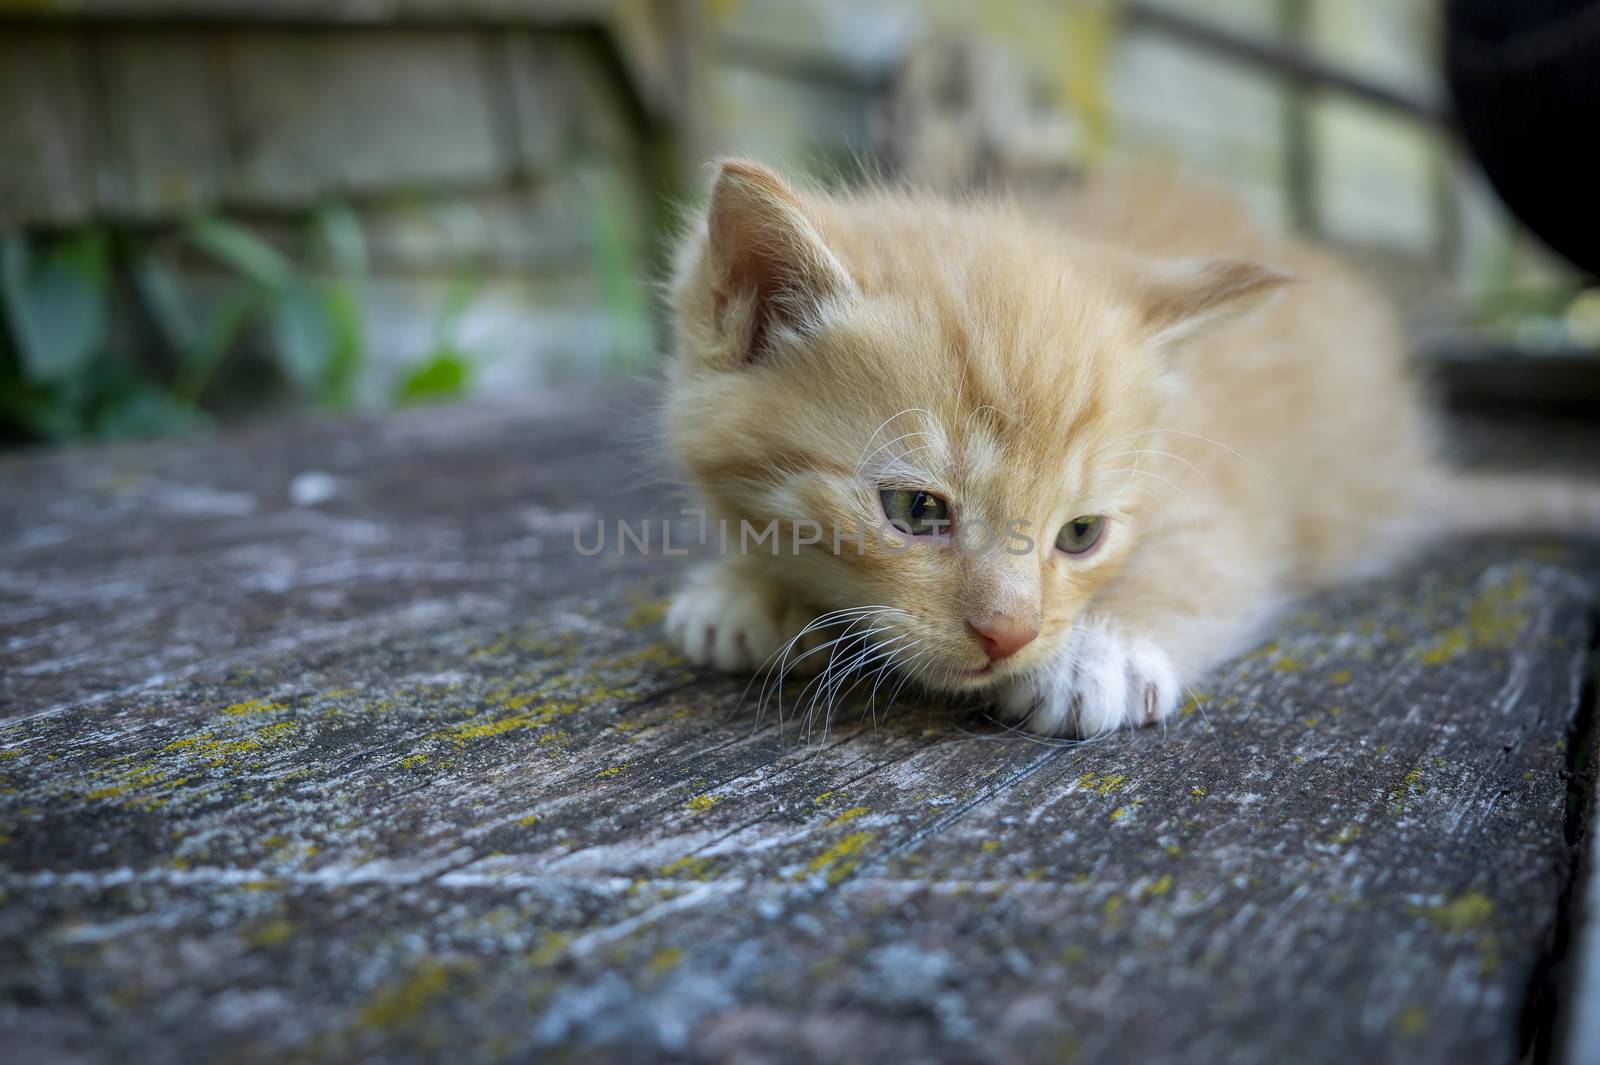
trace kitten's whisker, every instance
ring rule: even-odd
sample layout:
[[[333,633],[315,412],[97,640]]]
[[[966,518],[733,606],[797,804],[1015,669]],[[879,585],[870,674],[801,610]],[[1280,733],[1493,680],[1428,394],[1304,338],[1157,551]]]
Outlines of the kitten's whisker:
[[[818,690],[817,699],[826,698],[824,705],[824,739],[829,732],[834,709],[842,687],[855,675],[876,648],[871,642],[873,635],[887,630],[889,626],[878,626],[859,635],[852,642],[845,661],[831,661],[833,678]],[[853,649],[859,645],[859,650]]]
[[[900,411],[881,422],[869,436],[863,447],[863,452],[874,443],[877,437],[886,427],[899,418],[912,413],[920,413],[925,415],[936,424],[938,420],[927,408],[914,407]],[[855,476],[859,477],[861,469],[865,464],[865,458],[857,464]]]
[[[882,685],[891,672],[909,664],[909,660],[901,661],[903,655],[920,650],[927,642],[926,637],[914,637],[912,643],[902,647],[898,647],[876,672],[876,680],[869,695],[869,706],[873,715],[874,728],[877,724],[877,697]]]
[[[908,638],[910,634],[902,633],[882,642],[866,644],[850,663],[842,669],[840,679],[829,694],[828,713],[830,718],[837,699],[846,697],[858,687],[871,678],[873,672],[866,672],[868,666],[875,662],[883,661],[884,665],[879,667],[879,671],[892,665],[897,649],[895,645]]]
[[[1209,489],[1211,484],[1208,475],[1192,462],[1178,455],[1163,450],[1142,448],[1132,450],[1126,453],[1134,455],[1156,455],[1166,457],[1182,464],[1198,475]]]
[[[1203,703],[1204,701],[1194,689],[1186,683],[1180,681],[1180,685],[1194,704],[1208,732],[1214,740],[1219,740],[1220,736],[1204,710]]]
[[[806,735],[808,744],[813,727],[817,701],[821,694],[833,681],[833,677],[838,665],[838,645],[849,640],[851,645],[871,637],[873,633],[887,630],[887,626],[875,625],[864,634],[852,634],[855,627],[865,621],[876,622],[882,614],[895,608],[879,608],[870,618],[864,617],[853,620],[841,635],[821,647],[812,649],[807,655],[826,647],[829,653],[824,660],[823,671],[802,689],[800,699],[804,700],[808,692],[815,691],[807,705],[805,713]]]
[[[932,437],[936,435],[932,432],[925,430],[918,430],[898,436],[879,445],[869,453],[864,453],[855,468],[855,473],[858,478],[861,472],[876,455],[900,441],[920,437]]]
[[[1120,468],[1108,472],[1119,473],[1129,472],[1135,476],[1143,476],[1153,478],[1173,488],[1187,503],[1191,502],[1189,495],[1182,487],[1164,476],[1151,470],[1139,468],[1129,470]],[[1132,482],[1131,476],[1128,483]]]
[[[791,663],[789,657],[795,646],[807,635],[820,627],[837,623],[847,618],[853,621],[862,617],[894,610],[893,607],[871,606],[847,608],[828,612],[812,620],[769,657],[746,687],[744,695],[748,695],[749,687],[758,676],[764,679],[757,710],[758,726],[769,698],[769,687],[776,679],[776,688],[781,742],[782,718],[782,684],[787,675],[800,660],[832,644],[826,643],[803,654]]]
[[[1245,455],[1225,444],[1212,438],[1200,434],[1182,430],[1167,428],[1157,428],[1133,435],[1138,436],[1162,433],[1169,433],[1194,439],[1213,445],[1241,460],[1257,472],[1270,477],[1269,473]]]

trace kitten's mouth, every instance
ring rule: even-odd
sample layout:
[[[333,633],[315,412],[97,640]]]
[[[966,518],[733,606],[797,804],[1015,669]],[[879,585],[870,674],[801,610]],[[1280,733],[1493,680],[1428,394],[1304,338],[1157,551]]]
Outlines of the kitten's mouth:
[[[955,673],[955,679],[959,682],[981,685],[988,681],[999,672],[997,668],[998,663],[993,660],[980,668],[964,669]]]

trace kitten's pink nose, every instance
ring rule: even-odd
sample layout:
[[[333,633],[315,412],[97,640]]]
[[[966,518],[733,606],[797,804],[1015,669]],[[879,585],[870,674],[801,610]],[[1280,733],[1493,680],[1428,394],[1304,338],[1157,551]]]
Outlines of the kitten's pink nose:
[[[1026,624],[1014,618],[999,614],[995,614],[983,621],[967,620],[968,627],[979,640],[991,660],[1003,659],[1015,654],[1038,636],[1039,628],[1037,624]]]

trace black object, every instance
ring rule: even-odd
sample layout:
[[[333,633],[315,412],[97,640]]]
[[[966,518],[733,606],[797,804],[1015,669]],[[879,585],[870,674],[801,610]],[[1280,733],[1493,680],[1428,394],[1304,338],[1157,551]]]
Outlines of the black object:
[[[1463,136],[1495,188],[1514,214],[1545,243],[1585,271],[1600,274],[1600,87],[1600,0],[1449,0],[1446,9],[1446,75]]]

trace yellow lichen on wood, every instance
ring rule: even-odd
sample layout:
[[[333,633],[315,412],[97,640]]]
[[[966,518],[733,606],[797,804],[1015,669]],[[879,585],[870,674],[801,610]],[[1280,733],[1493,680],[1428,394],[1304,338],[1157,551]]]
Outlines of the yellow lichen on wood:
[[[265,714],[285,709],[285,705],[260,698],[256,698],[232,704],[224,708],[221,713],[226,716],[241,717]]]
[[[1142,897],[1162,897],[1171,891],[1174,882],[1171,874],[1164,874],[1143,889]]]
[[[1514,609],[1526,595],[1527,579],[1525,574],[1517,573],[1507,580],[1479,593],[1469,604],[1465,622],[1446,629],[1431,643],[1419,650],[1420,661],[1425,665],[1440,665],[1471,651],[1502,649],[1510,645],[1526,627],[1529,618],[1526,611]]]
[[[685,952],[680,948],[670,947],[657,951],[650,959],[648,965],[650,973],[658,976],[669,972],[680,964]]]
[[[813,859],[799,877],[824,873],[829,884],[837,884],[852,871],[859,860],[857,854],[876,838],[871,832],[857,832],[848,835]]]
[[[432,1001],[444,995],[448,990],[457,967],[429,958],[424,958],[400,981],[375,993],[357,1013],[357,1021],[361,1026],[373,1028],[389,1028],[419,1018]]]
[[[668,606],[668,601],[664,599],[651,599],[643,596],[635,595],[632,601],[632,609],[624,617],[622,623],[627,629],[640,630],[653,627],[664,620]]]
[[[1494,902],[1482,893],[1470,891],[1426,911],[1429,919],[1439,930],[1452,934],[1464,934],[1480,931],[1488,926],[1495,912]]]
[[[1403,1008],[1396,1017],[1395,1027],[1398,1034],[1407,1037],[1417,1036],[1425,1032],[1428,1026],[1428,1012],[1422,1007],[1414,1003]]]
[[[1423,770],[1421,766],[1414,766],[1406,774],[1398,785],[1390,791],[1390,799],[1391,807],[1397,812],[1405,812],[1407,799],[1426,791],[1426,786],[1423,782]]]
[[[710,810],[721,801],[721,797],[709,794],[701,794],[693,797],[686,802],[686,808],[693,812],[702,813]]]
[[[1085,790],[1094,791],[1103,796],[1108,796],[1119,792],[1127,783],[1129,778],[1122,774],[1097,774],[1093,772],[1086,772],[1075,780],[1076,787]]]
[[[673,877],[681,876],[685,878],[703,881],[710,879],[709,874],[713,864],[710,858],[691,855],[687,855],[659,868],[659,875]]]

